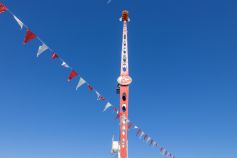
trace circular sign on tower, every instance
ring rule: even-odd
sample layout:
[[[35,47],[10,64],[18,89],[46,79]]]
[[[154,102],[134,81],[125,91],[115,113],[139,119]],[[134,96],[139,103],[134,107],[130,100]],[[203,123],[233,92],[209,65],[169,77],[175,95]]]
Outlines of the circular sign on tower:
[[[129,76],[120,76],[117,81],[120,85],[126,86],[131,84],[132,82],[132,78]]]

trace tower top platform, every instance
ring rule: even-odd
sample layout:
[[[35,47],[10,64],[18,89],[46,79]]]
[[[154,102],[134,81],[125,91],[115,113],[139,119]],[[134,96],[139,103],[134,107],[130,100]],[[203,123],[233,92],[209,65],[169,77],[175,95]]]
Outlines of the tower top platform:
[[[121,18],[124,23],[124,21],[128,22],[129,20],[129,15],[127,10],[123,10],[122,13],[122,17]]]

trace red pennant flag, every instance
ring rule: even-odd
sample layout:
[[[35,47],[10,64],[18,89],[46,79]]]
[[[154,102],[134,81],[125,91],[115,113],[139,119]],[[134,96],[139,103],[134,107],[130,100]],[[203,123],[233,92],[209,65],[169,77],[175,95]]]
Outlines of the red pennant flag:
[[[106,100],[103,96],[99,96],[99,100],[103,100],[102,101]]]
[[[3,12],[7,11],[7,8],[4,4],[0,3],[0,13],[5,13]]]
[[[24,39],[24,44],[25,44],[32,40],[36,38],[36,35],[29,29],[28,28]]]
[[[59,57],[56,53],[53,52],[52,55],[52,59],[55,59]]]
[[[130,122],[128,126],[128,129],[132,128],[134,125],[134,123]]]
[[[113,109],[114,112],[118,112],[118,109],[116,108]]]
[[[88,85],[88,89],[91,91],[94,89],[91,85]]]
[[[72,70],[68,78],[68,81],[70,81],[79,74],[76,73],[78,72],[76,72],[73,70]]]
[[[152,138],[149,144],[150,146],[153,145],[154,141]]]
[[[144,140],[147,141],[148,137],[147,133],[144,137]]]
[[[115,118],[115,120],[119,119],[120,115],[120,112],[118,112]]]
[[[161,146],[160,151],[163,155],[165,150],[163,147],[162,148]]]

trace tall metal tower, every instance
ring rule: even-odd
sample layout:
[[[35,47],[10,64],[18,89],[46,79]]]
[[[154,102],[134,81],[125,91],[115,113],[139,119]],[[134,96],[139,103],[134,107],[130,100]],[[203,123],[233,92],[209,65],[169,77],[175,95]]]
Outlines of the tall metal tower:
[[[121,66],[120,75],[117,81],[118,81],[118,85],[119,87],[118,92],[120,95],[120,112],[119,110],[120,118],[120,140],[119,142],[113,141],[112,148],[112,152],[118,154],[118,158],[127,158],[128,156],[128,107],[129,87],[132,81],[131,77],[129,75],[128,53],[128,36],[127,25],[130,20],[128,15],[128,11],[124,10],[122,13],[122,17],[120,19],[123,23],[123,32],[122,41],[121,60]]]

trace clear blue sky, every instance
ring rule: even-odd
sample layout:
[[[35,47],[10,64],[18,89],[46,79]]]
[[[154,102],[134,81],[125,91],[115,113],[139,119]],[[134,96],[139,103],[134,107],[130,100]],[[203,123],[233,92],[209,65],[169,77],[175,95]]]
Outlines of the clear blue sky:
[[[105,0],[69,0],[65,1],[47,0],[34,1],[30,0],[14,1],[3,0],[5,4],[52,48],[84,77],[87,81],[93,85],[114,104],[118,104],[118,97],[115,93],[116,81],[119,74],[122,25],[118,20],[124,7],[130,11],[131,22],[129,26],[129,48],[130,70],[133,81],[130,90],[130,119],[135,121],[142,129],[179,158],[221,158],[225,157],[236,158],[237,132],[237,29],[237,1],[231,0],[176,0],[159,1],[155,0],[112,0],[111,4],[107,5]],[[50,60],[50,54],[44,54],[37,60],[36,53],[39,42],[34,41],[25,46],[22,45],[24,34],[9,14],[0,14],[0,154],[0,158],[103,158],[110,158],[111,138],[113,133],[118,135],[118,122],[113,120],[113,115],[109,113],[102,113],[103,107],[85,87],[76,92],[75,87],[77,80],[67,83],[68,72],[60,66],[60,62]],[[129,158],[162,158],[158,150],[150,147],[137,138],[133,131],[129,135]]]

